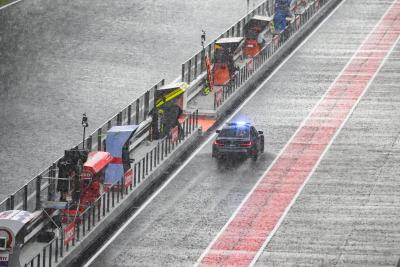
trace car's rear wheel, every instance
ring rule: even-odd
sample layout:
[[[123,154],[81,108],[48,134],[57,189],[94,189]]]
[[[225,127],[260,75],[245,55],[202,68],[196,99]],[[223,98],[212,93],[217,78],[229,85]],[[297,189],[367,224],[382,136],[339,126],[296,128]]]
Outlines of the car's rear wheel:
[[[261,143],[260,141],[261,145],[261,153],[264,153],[264,136],[261,136]]]

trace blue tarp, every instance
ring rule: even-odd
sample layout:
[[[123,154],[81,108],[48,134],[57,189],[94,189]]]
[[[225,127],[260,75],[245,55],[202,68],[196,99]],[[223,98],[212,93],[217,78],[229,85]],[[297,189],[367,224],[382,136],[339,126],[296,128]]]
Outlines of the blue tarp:
[[[286,17],[290,17],[291,16],[290,11],[290,5],[292,1],[293,0],[276,0],[275,5],[274,23],[276,31],[280,32],[284,30],[286,26]]]
[[[107,134],[106,143],[106,151],[110,153],[114,157],[112,158],[121,159],[122,157],[122,148],[131,137],[138,127],[138,125],[128,125],[126,126],[115,126],[108,130]],[[111,163],[106,167],[105,174],[105,184],[113,184],[119,181],[124,174],[123,164],[117,163]]]

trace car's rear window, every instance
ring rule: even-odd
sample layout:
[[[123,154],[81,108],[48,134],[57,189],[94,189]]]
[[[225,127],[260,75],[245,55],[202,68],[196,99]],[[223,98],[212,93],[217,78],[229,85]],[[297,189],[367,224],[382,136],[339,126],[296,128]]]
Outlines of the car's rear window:
[[[219,137],[223,137],[238,138],[248,138],[249,136],[249,127],[229,127],[231,128],[226,128],[222,129],[219,135]]]

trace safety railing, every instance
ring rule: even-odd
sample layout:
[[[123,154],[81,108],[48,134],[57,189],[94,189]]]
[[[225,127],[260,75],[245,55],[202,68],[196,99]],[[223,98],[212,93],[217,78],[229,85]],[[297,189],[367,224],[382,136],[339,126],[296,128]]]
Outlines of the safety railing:
[[[160,164],[186,139],[199,129],[198,118],[198,110],[187,115],[181,124],[182,126],[176,139],[171,136],[167,136],[156,142],[151,150],[147,152],[143,158],[134,164],[133,169],[133,181],[126,187],[124,177],[119,181],[110,186],[92,205],[88,207],[73,220],[68,224],[62,224],[58,231],[60,233],[50,242],[36,255],[23,266],[29,267],[47,267],[55,266],[64,255],[96,227],[96,225],[104,219],[123,199],[134,191],[156,168]]]
[[[214,91],[214,110],[216,110],[238,89],[259,69],[263,66],[266,62],[276,51],[300,29],[307,23],[310,19],[328,0],[316,0],[308,4],[308,5],[301,14],[295,14],[294,18],[285,29],[284,31],[275,34],[271,42],[266,45],[260,52],[245,65],[241,67],[227,85],[221,87]]]
[[[249,20],[255,15],[269,15],[271,16],[274,12],[274,0],[268,0],[263,2],[251,11],[239,21],[233,25],[216,39],[211,42],[205,46],[205,49],[200,51],[182,64],[181,77],[181,81],[186,82],[189,84],[201,75],[205,70],[205,64],[204,60],[206,52],[210,59],[212,59],[214,55],[214,45],[217,40],[223,37],[236,37],[243,36],[244,27]]]
[[[155,85],[140,97],[131,103],[88,136],[85,141],[85,147],[91,151],[98,151],[103,149],[106,136],[107,130],[116,125],[121,125],[138,124],[144,120],[151,109],[154,107],[155,95],[156,90],[164,85],[164,80],[162,80]],[[46,182],[42,183],[43,177],[55,177],[57,164],[60,158],[49,167],[34,178],[29,181],[21,188],[0,203],[0,212],[3,211],[13,209],[18,209],[30,211],[34,211],[40,208],[40,199],[47,199],[50,197],[48,193],[49,187],[55,181],[49,183],[46,178]],[[74,147],[83,148],[83,142]],[[52,192],[52,188],[50,188],[50,192]]]

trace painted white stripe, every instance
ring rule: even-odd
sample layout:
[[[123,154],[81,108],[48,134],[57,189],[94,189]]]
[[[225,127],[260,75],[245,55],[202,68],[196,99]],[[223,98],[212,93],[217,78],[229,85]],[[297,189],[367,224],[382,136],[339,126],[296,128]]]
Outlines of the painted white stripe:
[[[0,7],[0,10],[4,9],[13,5],[20,2],[21,1],[23,0],[17,0],[15,1]]]

